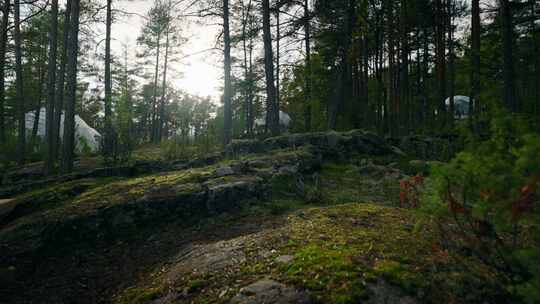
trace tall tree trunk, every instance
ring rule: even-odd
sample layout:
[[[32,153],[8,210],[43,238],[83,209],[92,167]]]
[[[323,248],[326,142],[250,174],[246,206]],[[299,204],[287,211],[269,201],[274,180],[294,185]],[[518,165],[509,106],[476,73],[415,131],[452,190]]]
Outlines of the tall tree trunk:
[[[67,73],[67,82],[66,107],[64,122],[63,146],[62,169],[63,173],[70,173],[73,169],[75,141],[75,109],[77,85],[77,68],[78,46],[79,21],[80,7],[80,0],[67,0],[72,2],[70,22],[70,30],[68,48]]]
[[[454,126],[455,108],[455,104],[454,100],[455,92],[455,61],[454,38],[454,19],[455,5],[454,0],[447,0],[448,16],[448,56],[449,84],[449,103],[448,118],[449,126]]]
[[[353,28],[356,22],[356,6],[354,0],[349,0],[347,3],[345,24],[343,30],[339,35],[338,40],[338,47],[337,54],[338,62],[334,72],[334,89],[333,98],[329,101],[328,112],[328,129],[335,130],[337,126],[338,116],[342,113],[347,100],[348,102],[351,98],[352,88],[352,70],[349,58],[349,54],[351,43]]]
[[[533,98],[534,102],[533,107],[533,112],[536,118],[535,120],[537,127],[540,119],[538,118],[540,109],[540,80],[539,63],[540,59],[538,57],[539,52],[537,39],[535,39],[536,27],[536,0],[529,0],[531,7],[531,16],[530,29],[533,41],[533,67],[532,71],[533,75]]]
[[[58,23],[58,0],[52,0],[51,7],[51,21],[49,33],[49,51],[48,60],[47,83],[47,99],[46,122],[46,147],[45,172],[46,175],[51,174],[54,168],[53,148],[54,144],[53,136],[55,103],[56,73],[57,51]]]
[[[396,71],[398,70],[396,66],[396,44],[394,18],[394,6],[392,1],[388,1],[387,16],[386,22],[388,39],[387,37],[388,57],[388,118],[386,122],[387,124],[387,131],[393,136],[397,135],[397,129],[399,124],[398,119],[398,102],[397,86]]]
[[[475,121],[480,111],[480,101],[479,97],[480,87],[480,68],[481,60],[480,55],[481,31],[480,8],[480,0],[472,0],[471,37],[471,43],[472,41],[471,50],[471,88],[469,108],[469,122],[470,128],[475,129]]]
[[[242,41],[243,45],[244,67],[245,90],[244,94],[245,102],[244,107],[245,111],[246,123],[246,132],[249,137],[252,137],[253,130],[252,125],[253,125],[252,108],[252,87],[251,64],[251,60],[248,55],[249,51],[248,52],[247,35],[247,26],[250,17],[252,4],[252,0],[249,0],[247,7],[243,8],[242,29]],[[252,39],[250,36],[250,41]]]
[[[19,165],[23,165],[25,160],[26,140],[25,111],[25,104],[23,88],[22,54],[20,24],[20,0],[14,0],[14,29],[15,51],[16,67],[15,65],[16,83],[16,98],[18,106],[18,130],[17,153],[17,162]]]
[[[515,85],[515,78],[513,52],[514,35],[512,11],[511,8],[511,4],[509,0],[500,0],[500,10],[502,25],[501,23],[503,50],[503,68],[504,90],[504,97],[506,106],[509,111],[514,112],[518,111],[518,106],[516,98]]]
[[[253,62],[254,42],[254,38],[255,37],[251,36],[249,42],[248,52],[249,80],[249,84],[248,107],[248,111],[249,115],[248,126],[250,134],[253,134],[254,122],[255,118],[255,114],[253,105],[255,92],[255,84],[253,68]]]
[[[335,130],[337,125],[337,118],[341,100],[343,99],[344,93],[344,83],[345,79],[343,78],[345,73],[344,71],[345,67],[345,62],[344,54],[340,54],[339,57],[340,62],[337,65],[333,74],[334,78],[334,86],[332,96],[329,102],[328,107],[328,124],[327,128],[330,130]]]
[[[40,49],[40,54],[37,61],[38,69],[38,94],[35,107],[34,118],[33,126],[31,136],[31,146],[34,147],[37,142],[37,135],[38,131],[41,112],[43,95],[44,91],[44,86],[46,74],[45,59],[47,51],[47,43],[43,40],[40,45],[46,45]]]
[[[421,52],[421,33],[419,25],[416,30],[416,80],[417,96],[414,109],[413,108],[412,121],[412,127],[415,128],[420,125],[423,121],[425,116],[424,115],[424,109],[422,106],[423,103],[424,89],[422,81],[424,76],[422,72],[421,57],[422,59]]]
[[[276,94],[274,74],[272,42],[270,20],[270,9],[269,0],[262,0],[263,30],[265,65],[266,84],[267,102],[267,125],[273,135],[279,135],[279,110],[276,103]]]
[[[377,124],[379,133],[384,133],[385,122],[387,119],[387,111],[384,92],[385,92],[383,77],[383,64],[384,32],[382,29],[382,18],[381,14],[377,14],[376,20],[377,18],[376,34],[375,67],[375,74],[377,81]]]
[[[151,139],[152,142],[156,143],[157,139],[157,94],[159,75],[160,48],[161,41],[161,37],[162,31],[161,33],[161,29],[158,34],[157,42],[156,59],[155,65],[154,86],[153,90],[152,113],[152,118]]]
[[[229,13],[229,0],[223,0],[223,19],[224,41],[224,93],[223,97],[224,109],[224,145],[228,145],[232,139],[232,107],[231,103],[232,95],[231,72],[231,40],[230,36]]]
[[[168,65],[169,49],[169,36],[170,24],[167,24],[166,35],[165,52],[164,63],[164,67],[162,83],[162,93],[160,101],[160,114],[158,134],[158,142],[161,142],[163,137],[163,131],[166,119],[165,118],[165,102],[167,91],[167,82],[166,84],[167,78]],[[170,19],[169,22],[170,23]]]
[[[104,149],[103,153],[106,159],[113,156],[114,133],[112,123],[112,88],[111,65],[111,39],[112,17],[112,0],[107,0],[106,19],[106,27],[105,50],[105,100],[104,104],[105,112]]]
[[[6,0],[2,8],[2,22],[0,26],[0,144],[4,143],[6,139],[5,126],[5,71],[6,55],[6,51],[8,36],[7,37],[9,17],[10,0]]]
[[[305,42],[304,40],[306,57],[305,58],[306,63],[305,82],[305,101],[304,109],[305,129],[306,133],[311,131],[311,81],[312,72],[311,71],[311,36],[310,21],[309,2],[308,0],[304,0],[304,15],[305,23],[304,27],[305,35]]]
[[[445,101],[447,93],[446,92],[446,84],[445,43],[445,28],[444,7],[441,0],[436,0],[436,22],[435,26],[436,30],[436,38],[435,36],[436,44],[436,64],[437,86],[438,97],[437,98],[438,111],[437,115],[439,119],[440,126],[444,126],[445,122],[446,114],[446,108]]]
[[[60,134],[61,123],[64,104],[65,83],[65,79],[67,60],[67,55],[70,31],[71,11],[72,1],[67,0],[66,3],[64,18],[63,46],[62,50],[60,66],[58,73],[58,81],[56,87],[56,100],[54,117],[53,136],[53,151],[51,159],[57,160],[59,158],[60,144],[61,141]]]
[[[425,123],[424,126],[427,129],[433,124],[435,123],[435,109],[438,104],[432,104],[429,99],[430,99],[428,91],[429,65],[430,61],[429,42],[429,35],[426,27],[423,31],[423,45],[422,72],[424,76],[422,84],[423,86],[423,106]]]
[[[402,123],[400,128],[398,128],[398,134],[408,134],[410,125],[409,113],[411,112],[410,106],[409,73],[409,57],[410,53],[409,40],[409,29],[407,1],[401,0],[401,14],[400,18],[401,28],[401,66],[400,70],[401,72],[399,85],[402,104],[402,106],[398,115],[402,117],[400,120]],[[400,132],[403,128],[404,132]]]
[[[280,42],[281,38],[280,27],[280,7],[279,0],[276,4],[276,107],[278,108],[278,112],[279,114],[280,104]]]

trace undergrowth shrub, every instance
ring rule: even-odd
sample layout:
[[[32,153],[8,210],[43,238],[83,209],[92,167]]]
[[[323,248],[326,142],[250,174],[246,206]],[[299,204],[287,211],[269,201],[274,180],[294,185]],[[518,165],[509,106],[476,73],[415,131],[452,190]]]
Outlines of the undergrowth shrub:
[[[419,206],[419,200],[420,196],[424,183],[424,178],[422,174],[418,174],[407,179],[400,180],[400,207],[405,208],[403,207],[418,208]]]
[[[540,214],[538,188],[540,184],[540,135],[530,131],[523,121],[500,112],[492,122],[488,140],[474,142],[473,146],[460,153],[448,164],[437,167],[428,182],[427,189],[421,199],[421,213],[435,222],[441,233],[441,247],[447,250],[473,256],[492,269],[498,281],[506,287],[507,293],[518,301],[529,303],[540,303]]]
[[[165,141],[160,144],[160,149],[162,158],[169,161],[181,159],[187,159],[194,154],[192,147],[182,141],[175,140],[169,140]]]

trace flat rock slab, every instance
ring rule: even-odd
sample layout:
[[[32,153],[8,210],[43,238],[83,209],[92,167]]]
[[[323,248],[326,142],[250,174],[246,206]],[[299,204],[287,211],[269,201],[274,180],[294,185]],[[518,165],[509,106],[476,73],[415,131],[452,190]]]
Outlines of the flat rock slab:
[[[292,262],[294,260],[294,256],[290,255],[282,255],[284,256],[280,256],[275,259],[276,262],[282,264],[286,264]]]
[[[233,304],[307,304],[312,303],[308,294],[297,290],[275,281],[268,279],[263,279],[241,289],[237,295],[231,299],[230,303]]]
[[[179,277],[188,273],[205,273],[219,271],[228,267],[240,264],[246,262],[246,256],[244,252],[245,238],[239,238],[206,245],[199,245],[191,246],[181,252],[176,258],[177,262],[168,274],[168,281],[174,281]]]

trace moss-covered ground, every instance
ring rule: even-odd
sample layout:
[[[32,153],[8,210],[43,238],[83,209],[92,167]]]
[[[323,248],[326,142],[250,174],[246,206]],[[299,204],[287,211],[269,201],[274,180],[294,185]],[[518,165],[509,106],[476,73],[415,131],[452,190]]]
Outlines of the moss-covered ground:
[[[460,303],[481,302],[486,299],[494,300],[500,295],[488,269],[484,269],[472,258],[438,251],[434,247],[437,241],[437,236],[428,225],[418,226],[416,218],[411,211],[397,208],[388,202],[382,204],[362,199],[364,191],[358,183],[358,177],[352,165],[329,164],[324,166],[320,174],[322,199],[315,204],[292,198],[282,184],[270,202],[246,207],[243,211],[244,220],[251,218],[256,224],[261,216],[275,219],[280,224],[252,234],[246,233],[248,240],[242,249],[247,261],[216,271],[199,272],[195,271],[175,275],[174,281],[169,279],[174,263],[165,265],[134,286],[118,294],[115,299],[116,303],[151,303],[148,299],[169,299],[171,303],[226,303],[244,286],[267,277],[309,292],[315,303],[363,303],[374,296],[373,288],[379,280],[384,280],[404,295],[425,303]],[[283,264],[275,260],[282,256],[293,256],[292,261]]]
[[[9,303],[37,302],[118,303],[153,303],[157,300],[173,303],[227,303],[241,288],[266,276],[309,293],[317,303],[361,303],[374,298],[373,286],[382,279],[402,294],[427,303],[463,303],[504,302],[491,278],[490,269],[482,269],[472,257],[436,250],[437,237],[428,223],[419,227],[413,212],[398,208],[399,181],[389,179],[375,180],[360,173],[355,160],[347,164],[327,163],[320,170],[301,176],[304,189],[299,191],[298,176],[272,179],[272,195],[265,201],[245,201],[240,209],[210,217],[157,221],[137,229],[131,236],[89,244],[76,244],[68,252],[49,250],[29,253],[26,243],[39,242],[42,223],[90,214],[109,207],[128,203],[159,187],[183,184],[185,191],[193,190],[213,175],[217,167],[231,164],[236,159],[201,168],[131,178],[85,179],[34,191],[20,196],[20,211],[0,225],[0,249],[11,254],[0,258],[0,296]],[[193,246],[207,246],[223,240],[238,240],[244,261],[211,271],[178,271],[178,253]],[[277,158],[298,157],[298,154],[281,151]],[[240,160],[264,163],[264,155]],[[284,263],[275,260],[281,256],[292,256],[292,260]]]

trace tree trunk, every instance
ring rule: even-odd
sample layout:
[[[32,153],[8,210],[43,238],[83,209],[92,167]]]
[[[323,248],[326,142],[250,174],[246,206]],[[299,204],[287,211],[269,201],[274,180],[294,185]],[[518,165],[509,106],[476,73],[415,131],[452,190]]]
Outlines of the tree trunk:
[[[540,99],[539,89],[540,83],[539,63],[540,59],[538,57],[539,52],[537,39],[533,38],[533,67],[532,71],[533,75],[533,94],[532,94],[534,102],[533,107],[533,112],[536,118],[536,126],[538,126],[539,121]],[[531,16],[532,16],[530,24],[530,29],[533,36],[536,30],[536,23],[535,25],[536,20],[534,16],[536,16],[536,0],[529,0],[531,7]]]
[[[310,40],[311,36],[310,23],[310,19],[309,4],[308,0],[304,0],[304,13],[305,23],[304,27],[305,33],[305,51],[306,55],[305,62],[306,60],[305,87],[305,107],[304,105],[305,126],[306,132],[311,132],[311,73],[311,44]]]
[[[450,126],[454,126],[455,108],[454,96],[455,94],[455,71],[454,36],[453,34],[454,30],[454,22],[453,18],[454,14],[454,0],[447,0],[448,22],[448,54],[449,86],[449,106],[447,120]]]
[[[503,68],[504,90],[504,99],[508,110],[512,112],[517,112],[518,108],[515,92],[515,78],[513,52],[514,35],[512,11],[509,0],[500,0],[500,9],[502,24],[501,23],[503,50]]]
[[[424,89],[423,82],[423,77],[421,61],[422,56],[421,53],[421,36],[420,27],[417,27],[416,32],[416,79],[417,97],[415,100],[415,107],[413,108],[412,121],[412,127],[415,128],[422,124],[425,116],[423,104]]]
[[[349,0],[346,9],[347,14],[344,27],[338,38],[338,45],[337,54],[338,62],[334,72],[334,91],[332,99],[329,101],[328,110],[328,130],[336,130],[338,117],[342,112],[347,100],[348,102],[351,98],[352,88],[352,70],[351,65],[349,62],[349,54],[353,28],[356,23],[356,8],[354,0]]]
[[[280,27],[280,9],[279,0],[276,4],[276,106],[279,112],[280,106],[280,42],[281,38]]]
[[[6,55],[6,51],[8,36],[7,36],[9,16],[10,0],[5,0],[4,6],[2,8],[2,22],[0,26],[0,144],[4,143],[6,139],[5,126],[5,71]]]
[[[472,29],[471,38],[472,42],[471,51],[471,90],[469,108],[469,124],[472,129],[475,129],[475,121],[480,111],[480,102],[479,98],[480,86],[480,66],[481,62],[480,53],[481,24],[480,15],[480,0],[472,0],[472,10],[471,31]]]
[[[255,116],[253,104],[255,92],[255,82],[253,68],[253,61],[254,43],[254,39],[251,35],[249,42],[248,60],[249,72],[249,84],[248,107],[249,118],[248,123],[248,128],[251,135],[253,135],[253,132]]]
[[[105,121],[104,132],[104,149],[103,153],[106,159],[113,156],[113,146],[114,138],[113,140],[114,133],[112,123],[112,88],[111,65],[111,38],[112,16],[112,0],[107,0],[106,21],[105,55],[105,100],[104,104],[105,112],[104,123]]]
[[[37,63],[38,67],[38,94],[35,108],[34,117],[34,121],[31,136],[31,146],[34,147],[37,142],[37,135],[39,127],[39,123],[41,112],[42,103],[44,88],[45,79],[46,75],[45,60],[46,54],[47,44],[44,40],[41,44],[45,44],[44,48],[41,48]]]
[[[381,17],[379,13],[377,16],[376,44],[375,57],[375,74],[377,81],[377,124],[379,133],[384,133],[385,122],[387,119],[387,115],[385,98],[384,93],[385,91],[383,77],[383,64],[384,32],[382,29]]]
[[[424,122],[424,126],[427,130],[430,126],[430,124],[434,124],[436,119],[435,114],[435,108],[438,104],[432,105],[429,99],[428,87],[429,67],[430,60],[429,47],[429,36],[426,28],[423,32],[423,58],[422,67],[423,79],[422,83],[423,89],[423,94],[422,98],[423,100]]]
[[[61,119],[63,110],[65,87],[65,79],[67,60],[67,55],[69,39],[71,12],[72,1],[67,0],[66,3],[64,18],[63,46],[62,50],[60,68],[58,72],[58,81],[56,87],[56,100],[54,117],[53,136],[53,152],[51,159],[55,160],[59,158],[60,144],[61,141],[60,134]]]
[[[152,142],[156,143],[157,139],[157,93],[158,95],[157,89],[159,77],[159,67],[160,53],[161,33],[161,29],[158,34],[157,42],[156,59],[155,67],[154,84],[153,92],[152,111],[152,117],[151,140]]]
[[[371,105],[369,101],[369,55],[370,57],[369,50],[369,44],[368,35],[364,35],[363,40],[364,49],[362,58],[363,62],[361,66],[363,65],[362,72],[363,74],[361,78],[362,82],[361,88],[362,88],[361,94],[361,98],[365,105],[364,109],[366,111],[363,116],[365,123],[364,127],[370,127],[374,125],[375,121],[373,120],[374,112]]]
[[[229,0],[223,0],[223,13],[224,47],[224,93],[223,97],[224,109],[224,145],[228,145],[232,139],[232,114],[231,101],[232,95],[231,72],[231,44],[229,20]]]
[[[163,130],[165,122],[165,102],[167,90],[167,85],[166,81],[167,81],[168,60],[169,52],[169,36],[170,24],[167,24],[166,35],[165,53],[164,62],[164,69],[162,83],[162,95],[160,101],[160,114],[158,134],[158,142],[161,142],[163,137]],[[170,19],[169,22],[170,23]]]
[[[247,7],[243,9],[242,28],[242,41],[243,45],[244,67],[245,90],[244,94],[245,102],[244,106],[246,121],[246,132],[248,137],[252,137],[253,130],[252,125],[253,125],[252,100],[252,88],[251,65],[251,60],[248,56],[247,33],[247,25],[249,21],[251,11],[252,1],[253,0],[249,0]]]
[[[78,46],[79,19],[80,9],[80,0],[67,0],[72,2],[70,24],[70,30],[68,46],[67,75],[67,83],[66,108],[64,120],[63,148],[62,169],[64,173],[72,172],[73,168],[75,141],[75,110],[77,83],[77,68]]]
[[[394,18],[394,13],[393,2],[389,1],[387,9],[387,16],[386,23],[387,27],[388,67],[388,107],[387,131],[393,136],[397,135],[397,129],[399,124],[398,106],[399,100],[398,102],[397,83],[396,74],[400,75],[395,71],[399,72],[396,66],[396,44]]]
[[[401,0],[401,14],[400,18],[401,26],[401,65],[400,69],[401,73],[399,82],[402,107],[397,109],[401,112],[397,114],[402,117],[400,120],[402,123],[398,129],[398,135],[403,134],[408,134],[410,123],[409,115],[411,108],[410,110],[409,69],[409,57],[410,53],[409,40],[409,35],[408,13],[407,1]]]
[[[270,22],[270,9],[269,0],[262,0],[263,28],[265,63],[266,86],[267,100],[267,125],[274,136],[279,134],[279,110],[276,103],[276,92],[274,80],[274,74],[272,42]]]
[[[445,46],[445,27],[444,8],[441,0],[436,0],[436,25],[435,23],[436,30],[436,68],[437,82],[438,96],[437,100],[438,110],[438,115],[440,126],[444,126],[445,122],[446,112],[446,108],[445,101],[447,93],[446,92],[446,85]]]
[[[16,83],[16,98],[18,106],[18,130],[17,153],[17,162],[19,165],[23,165],[25,160],[26,140],[25,113],[25,104],[23,88],[22,58],[20,23],[20,0],[14,0],[14,29],[15,51],[16,67],[15,65]]]
[[[47,83],[47,99],[46,122],[46,147],[45,172],[46,175],[51,174],[54,168],[53,148],[54,144],[53,135],[55,103],[56,72],[57,50],[58,24],[58,0],[52,0],[51,7],[51,22],[49,36],[49,51],[48,60]]]

